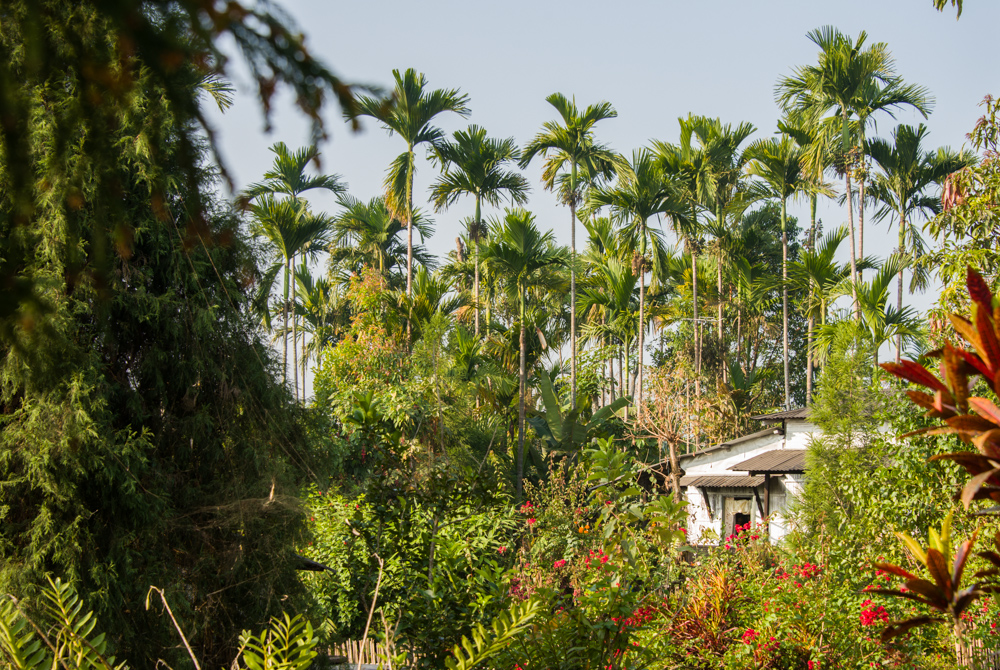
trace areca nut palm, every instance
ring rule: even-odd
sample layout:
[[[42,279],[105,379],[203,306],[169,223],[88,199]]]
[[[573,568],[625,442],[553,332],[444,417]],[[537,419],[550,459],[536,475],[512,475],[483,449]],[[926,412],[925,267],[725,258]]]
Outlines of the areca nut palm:
[[[613,216],[623,224],[622,234],[627,244],[632,250],[632,269],[639,279],[638,347],[636,366],[636,416],[642,416],[642,370],[646,323],[645,299],[647,270],[652,270],[655,278],[661,275],[661,262],[666,256],[665,243],[661,232],[649,226],[649,220],[659,214],[671,216],[683,213],[685,204],[666,180],[662,170],[650,151],[642,149],[633,152],[631,163],[619,170],[618,179],[613,187],[597,187],[589,193],[588,208],[609,207]]]
[[[782,268],[782,289],[783,317],[782,322],[783,344],[784,396],[786,409],[790,409],[791,398],[790,389],[788,327],[788,273],[787,202],[789,198],[812,191],[815,185],[806,172],[806,167],[802,151],[791,138],[786,136],[780,139],[772,138],[756,142],[748,149],[752,159],[749,165],[749,172],[760,179],[765,190],[773,197],[781,200]]]
[[[526,293],[533,280],[543,269],[555,265],[565,265],[567,261],[564,248],[556,247],[552,231],[541,233],[535,224],[534,215],[522,209],[508,209],[504,218],[493,225],[490,239],[483,249],[482,260],[516,296],[519,310],[519,392],[516,491],[517,501],[521,501],[523,489],[525,418],[525,402],[527,386],[526,355]]]
[[[710,153],[713,162],[711,174],[715,182],[713,201],[711,208],[715,217],[715,227],[717,234],[727,230],[726,217],[731,213],[737,214],[752,204],[756,198],[753,191],[745,187],[745,166],[750,157],[746,150],[740,150],[741,145],[757,130],[752,124],[744,122],[734,127],[728,123],[724,125],[717,118],[709,126],[710,130],[709,141],[712,146]],[[716,234],[717,258],[717,290],[719,297],[717,308],[717,333],[720,344],[723,339],[723,289],[724,247]],[[722,366],[725,377],[726,366]]]
[[[823,183],[825,172],[834,165],[834,143],[840,139],[839,133],[833,133],[833,126],[823,119],[821,110],[806,109],[787,112],[784,118],[778,121],[778,131],[793,138],[802,150],[805,163],[807,167],[806,171],[817,185]],[[810,207],[810,225],[806,243],[806,248],[813,249],[816,243],[818,192],[809,193]]]
[[[406,150],[392,162],[384,182],[386,206],[393,215],[407,225],[407,295],[412,294],[413,264],[413,181],[415,170],[415,147],[428,143],[432,148],[440,145],[444,136],[443,131],[432,125],[434,118],[446,112],[453,112],[465,117],[469,115],[468,96],[455,89],[438,89],[427,91],[426,76],[410,68],[401,74],[399,70],[392,70],[395,83],[391,103],[387,105],[383,99],[360,95],[357,100],[357,115],[376,118],[390,134],[399,135],[406,144]]]
[[[453,135],[454,141],[441,143],[436,149],[436,157],[441,163],[443,172],[431,187],[431,200],[437,212],[454,204],[463,195],[472,195],[475,200],[475,216],[469,227],[469,235],[474,247],[474,332],[477,337],[480,333],[479,256],[479,245],[484,229],[481,207],[484,202],[495,207],[500,205],[503,197],[508,198],[512,204],[525,205],[530,187],[526,178],[519,173],[505,168],[507,164],[514,163],[520,159],[520,152],[512,137],[501,140],[487,137],[486,130],[476,125],[470,125],[468,129],[456,131]]]
[[[594,140],[593,127],[599,121],[616,117],[617,113],[610,103],[602,101],[588,107],[581,113],[575,102],[558,93],[553,93],[545,99],[560,114],[561,120],[543,123],[543,129],[524,149],[519,165],[525,169],[537,155],[545,158],[542,176],[546,190],[557,190],[559,176],[568,174],[568,191],[565,198],[571,213],[570,305],[571,385],[572,407],[576,409],[577,365],[576,290],[576,233],[577,208],[580,199],[581,171],[586,182],[613,177],[619,158],[612,150]]]
[[[290,273],[295,256],[315,254],[322,245],[332,226],[332,221],[328,216],[312,214],[304,200],[296,198],[277,199],[274,195],[269,194],[258,197],[249,207],[253,218],[251,228],[255,235],[268,241],[275,254],[275,261],[266,271],[258,293],[265,324],[270,325],[269,297],[278,273],[284,271],[284,297],[281,310],[283,319],[282,334],[284,339],[283,356],[283,382],[287,382],[287,335],[290,331],[288,322]],[[298,366],[294,360],[296,381]]]
[[[592,262],[592,270],[587,276],[578,299],[578,311],[587,318],[583,334],[590,339],[609,337],[613,340],[617,339],[622,345],[624,363],[621,370],[623,381],[619,388],[622,398],[628,394],[626,381],[629,376],[629,350],[635,323],[636,299],[636,287],[640,280],[634,271],[635,266],[627,260],[610,255]],[[611,372],[611,399],[614,400],[613,366]]]
[[[857,282],[857,257],[863,255],[863,249],[856,248],[851,176],[852,168],[845,163],[852,147],[865,147],[864,132],[866,123],[877,111],[887,111],[891,116],[894,109],[904,106],[913,107],[926,118],[933,107],[933,99],[925,88],[905,83],[895,74],[895,63],[885,43],[875,43],[866,47],[867,35],[863,30],[855,41],[830,25],[809,32],[806,37],[820,48],[817,64],[797,68],[792,76],[781,78],[776,88],[776,99],[784,110],[810,111],[820,115],[832,110],[840,122],[841,149],[851,244],[852,281]],[[860,319],[860,309],[855,295],[855,315]],[[852,119],[856,121],[853,128],[858,137],[851,139]]]
[[[656,140],[652,141],[653,149],[665,175],[687,206],[687,212],[680,212],[669,217],[675,234],[684,241],[691,258],[692,282],[692,313],[695,341],[695,392],[700,398],[701,390],[701,331],[698,313],[698,239],[703,232],[698,217],[700,210],[710,210],[714,202],[719,181],[713,170],[723,163],[721,159],[728,149],[727,143],[719,142],[718,119],[689,114],[687,118],[679,118],[680,132],[679,142],[674,144]]]
[[[846,225],[826,234],[814,248],[800,250],[799,260],[789,263],[788,274],[790,285],[804,296],[804,308],[807,321],[807,347],[806,398],[807,404],[811,402],[815,356],[814,347],[814,337],[817,330],[826,326],[830,306],[839,296],[850,294],[850,263],[838,263],[835,258],[840,246],[849,235]],[[866,268],[875,266],[871,259],[861,259],[859,266]]]
[[[318,163],[319,151],[313,146],[292,151],[281,141],[270,147],[275,159],[273,165],[264,175],[263,181],[251,184],[244,193],[251,201],[282,196],[298,204],[288,208],[264,207],[273,215],[278,214],[288,217],[282,226],[287,236],[289,228],[311,221],[298,235],[298,242],[293,246],[283,244],[277,247],[284,261],[283,312],[283,326],[287,334],[290,295],[292,289],[291,271],[295,263],[295,255],[305,251],[313,254],[319,249],[314,247],[324,239],[329,230],[329,219],[325,217],[313,217],[301,196],[305,192],[318,189],[337,194],[346,192],[347,186],[339,175],[307,174],[306,169],[310,163]],[[287,338],[286,334],[283,350],[283,366],[287,369]],[[293,359],[297,338],[293,313]],[[298,392],[297,367],[294,360],[296,396]],[[274,244],[274,231],[263,235]],[[312,237],[304,237],[301,233],[311,231]],[[287,370],[282,376],[287,377]]]
[[[404,224],[390,213],[382,196],[377,196],[366,203],[350,195],[343,195],[338,198],[338,203],[344,210],[334,218],[330,263],[338,264],[348,262],[356,272],[358,265],[369,265],[378,270],[381,276],[392,285],[391,279],[395,278],[394,269],[405,268],[407,250],[400,238],[405,229]],[[423,237],[429,237],[433,230],[432,223],[424,218],[418,209],[413,214],[413,225]],[[421,245],[416,245],[412,251],[413,257],[418,264],[425,266],[433,266],[433,259]],[[397,276],[402,279],[402,271]]]
[[[943,149],[936,152],[924,150],[923,145],[929,130],[921,123],[916,127],[902,124],[893,130],[891,142],[877,137],[868,143],[868,153],[879,169],[872,182],[871,197],[884,205],[876,215],[879,219],[894,214],[898,225],[898,254],[908,256],[915,261],[923,251],[924,245],[918,229],[913,225],[912,217],[919,213],[937,214],[941,210],[939,197],[927,194],[927,189],[933,185],[942,183],[948,175],[972,164],[972,156]],[[925,283],[926,272],[921,272],[920,266],[914,266],[911,290]],[[901,266],[897,284],[897,310],[903,310],[903,270]],[[901,336],[896,341],[897,363],[900,357]]]

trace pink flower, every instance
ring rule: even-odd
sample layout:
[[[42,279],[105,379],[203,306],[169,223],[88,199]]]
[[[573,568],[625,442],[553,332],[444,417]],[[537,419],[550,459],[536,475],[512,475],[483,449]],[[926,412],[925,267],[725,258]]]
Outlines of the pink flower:
[[[504,546],[500,546],[498,549],[498,553],[503,554],[505,553],[506,549],[506,547]]]
[[[526,521],[529,526],[533,525],[536,521],[536,519],[534,518],[530,518]]]
[[[563,559],[562,559],[555,561],[553,565],[554,568],[560,568],[566,565],[567,561]]]

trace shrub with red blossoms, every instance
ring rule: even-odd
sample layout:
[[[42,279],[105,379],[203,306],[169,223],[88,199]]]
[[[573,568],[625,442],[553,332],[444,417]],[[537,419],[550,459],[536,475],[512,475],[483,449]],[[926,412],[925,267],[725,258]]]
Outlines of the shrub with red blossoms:
[[[859,619],[863,626],[872,626],[881,623],[889,621],[889,613],[880,605],[876,607],[869,598],[862,603],[862,610]]]

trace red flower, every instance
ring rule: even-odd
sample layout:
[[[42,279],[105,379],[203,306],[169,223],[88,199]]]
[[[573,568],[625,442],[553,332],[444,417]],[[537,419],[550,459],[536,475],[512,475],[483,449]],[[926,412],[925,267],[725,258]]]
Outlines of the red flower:
[[[745,644],[752,644],[756,640],[759,635],[755,630],[751,628],[746,630],[744,634],[741,637],[742,642]]]
[[[529,526],[533,525],[536,521],[536,519],[534,518],[530,518],[526,521]]]
[[[505,553],[506,549],[506,547],[504,546],[500,546],[498,549],[498,553],[502,554]]]
[[[555,561],[553,565],[554,568],[560,568],[566,565],[567,561],[563,559],[562,559]]]

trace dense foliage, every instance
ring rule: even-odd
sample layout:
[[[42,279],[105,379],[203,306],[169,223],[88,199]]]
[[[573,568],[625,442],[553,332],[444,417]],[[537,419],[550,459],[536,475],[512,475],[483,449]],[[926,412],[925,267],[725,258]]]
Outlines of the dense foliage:
[[[600,121],[618,115],[608,101],[581,107],[560,92],[546,98],[557,114],[524,149],[475,125],[448,136],[433,124],[446,112],[469,116],[472,101],[458,88],[436,89],[415,69],[394,71],[393,96],[359,96],[314,59],[274,8],[196,1],[8,3],[0,46],[0,558],[0,662],[19,668],[205,665],[305,669],[341,642],[377,640],[382,662],[420,668],[943,668],[970,664],[996,645],[1000,532],[975,501],[1000,499],[1000,411],[987,396],[1000,392],[1000,306],[994,229],[1000,106],[991,98],[971,137],[980,156],[926,147],[928,128],[897,125],[887,138],[873,137],[874,120],[904,107],[929,115],[933,96],[899,76],[887,45],[826,27],[809,33],[818,57],[777,82],[780,138],[756,139],[757,128],[692,114],[678,120],[679,137],[621,155],[600,141]],[[213,142],[200,105],[230,103],[219,39],[229,36],[244,50],[266,111],[278,80],[292,85],[319,138],[323,95],[334,94],[349,118],[371,117],[407,145],[388,168],[382,194],[353,195],[341,177],[319,172],[319,148],[273,145],[274,166],[231,203],[219,195],[226,171],[210,162]],[[791,534],[772,545],[767,524],[745,525],[708,547],[689,544],[680,455],[757,430],[759,413],[803,405],[823,432],[808,446],[806,485],[784,520]],[[521,172],[535,157],[545,160],[543,180],[570,213],[571,246],[538,227]],[[448,257],[436,259],[419,242],[434,233],[424,198],[438,211],[467,207],[466,230]],[[941,308],[960,312],[928,329],[904,300],[904,273],[912,291],[942,280]],[[899,247],[882,260],[864,254],[865,219],[899,225]],[[836,193],[841,178],[847,225],[824,232],[815,203]],[[428,195],[413,190],[420,148],[440,172]],[[307,197],[318,188],[336,196],[337,212],[316,212]],[[897,359],[883,368],[932,392],[905,389],[877,366],[890,349]],[[787,215],[793,198],[811,201],[809,222]],[[907,347],[925,358],[902,361]]]

